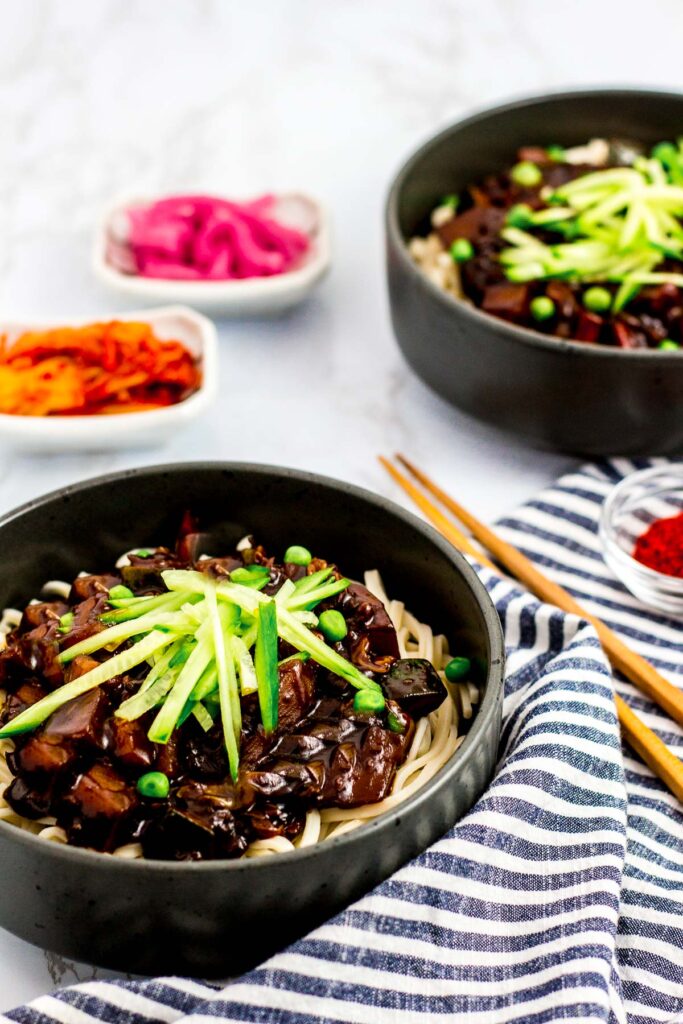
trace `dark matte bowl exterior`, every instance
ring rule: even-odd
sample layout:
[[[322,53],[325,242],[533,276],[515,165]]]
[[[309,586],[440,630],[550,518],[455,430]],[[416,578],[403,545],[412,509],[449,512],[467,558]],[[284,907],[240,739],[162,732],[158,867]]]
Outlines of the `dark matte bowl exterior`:
[[[634,138],[648,144],[680,136],[683,125],[683,94],[608,90],[564,94],[521,101],[482,112],[447,129],[424,145],[401,169],[389,193],[386,215],[389,294],[393,326],[404,356],[421,378],[445,398],[472,415],[519,434],[538,447],[597,455],[617,454],[630,455],[671,454],[683,450],[683,352],[630,351],[546,338],[538,332],[510,325],[448,295],[418,270],[407,253],[406,240],[417,232],[441,197],[509,164],[520,145],[556,143],[569,146],[597,137]]]
[[[44,497],[7,515],[0,522],[0,606],[23,606],[50,577],[72,578],[81,570],[105,569],[122,552],[138,545],[171,542],[183,511],[191,507],[203,523],[221,524],[226,546],[252,531],[274,550],[296,541],[341,564],[352,577],[373,566],[380,569],[390,592],[401,596],[417,614],[446,634],[458,651],[467,652],[481,668],[482,702],[464,743],[448,765],[409,802],[353,833],[300,852],[250,860],[182,864],[157,861],[129,861],[47,842],[0,821],[0,861],[5,881],[0,894],[0,925],[27,940],[71,958],[134,973],[182,973],[208,977],[231,976],[258,962],[356,899],[438,838],[469,809],[487,785],[495,765],[500,729],[504,651],[499,621],[487,593],[466,561],[429,527],[391,503],[355,487],[299,472],[242,464],[198,463],[136,470],[93,480]]]

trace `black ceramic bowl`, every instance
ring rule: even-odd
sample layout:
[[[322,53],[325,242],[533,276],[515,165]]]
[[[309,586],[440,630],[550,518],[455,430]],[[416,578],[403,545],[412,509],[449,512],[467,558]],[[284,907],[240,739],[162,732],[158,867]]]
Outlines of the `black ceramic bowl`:
[[[510,163],[520,145],[547,144],[575,145],[594,137],[631,138],[649,144],[679,137],[683,128],[683,95],[642,91],[602,90],[546,96],[500,106],[475,115],[443,131],[417,151],[401,169],[390,190],[386,211],[389,295],[394,330],[407,361],[423,380],[449,401],[477,417],[522,435],[536,446],[595,455],[617,454],[632,455],[669,454],[683,450],[683,352],[629,351],[548,338],[535,331],[508,324],[448,295],[415,267],[406,246],[444,194],[453,193]]]
[[[352,577],[371,567],[381,570],[388,588],[439,631],[445,632],[457,651],[468,653],[481,668],[482,700],[466,740],[441,772],[404,805],[347,835],[295,853],[249,860],[178,863],[127,860],[51,843],[0,821],[0,853],[4,882],[0,892],[0,925],[22,938],[72,958],[134,973],[187,973],[206,977],[233,975],[259,961],[350,903],[444,833],[475,801],[489,781],[496,758],[500,727],[504,649],[498,618],[486,592],[465,560],[429,527],[384,499],[348,485],[300,472],[241,464],[193,463],[136,470],[96,479],[40,498],[0,520],[0,606],[24,606],[49,578],[73,579],[81,569],[102,570],[132,546],[172,542],[183,511],[190,507],[205,525],[221,524],[227,546],[252,531],[274,550],[295,541],[340,563]]]

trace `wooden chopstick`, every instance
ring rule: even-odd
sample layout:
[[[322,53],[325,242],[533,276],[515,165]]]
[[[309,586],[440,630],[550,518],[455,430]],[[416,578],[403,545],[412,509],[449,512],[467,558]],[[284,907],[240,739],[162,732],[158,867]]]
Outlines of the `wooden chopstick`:
[[[653,695],[673,690],[677,699],[668,703],[677,710],[683,703],[680,693],[647,662],[628,648],[599,620],[589,614],[562,588],[548,580],[515,548],[505,542],[452,499],[404,457],[397,455],[398,459],[418,480],[468,527],[479,542],[483,545],[522,582],[541,599],[589,620],[597,630],[613,667],[618,668],[666,710],[666,706]],[[614,698],[623,737],[677,798],[683,803],[683,762],[670,751],[659,737],[646,726],[616,692]],[[491,568],[496,569],[488,559],[484,559],[466,536],[401,473],[385,457],[379,456],[380,462],[439,530],[458,549],[473,556]],[[637,670],[641,663],[647,668],[647,689],[641,685],[641,676]],[[614,658],[604,638],[605,633],[616,643],[617,654]],[[654,690],[651,686],[651,674],[657,678],[658,684]],[[621,648],[629,655],[624,659]]]
[[[624,700],[615,692],[614,697],[623,738],[661,780],[674,795],[683,803],[683,763],[664,743],[653,731],[649,729]]]
[[[504,540],[455,501],[403,456],[397,454],[397,458],[420,483],[461,521],[484,547],[523,584],[544,601],[588,620],[596,630],[613,667],[620,671],[677,722],[683,726],[683,693],[659,673],[652,665],[621,641],[607,625],[584,609],[566,590],[543,575],[525,555]]]
[[[421,491],[383,456],[379,456],[379,461],[393,478],[413,500],[438,530],[459,550],[473,556],[482,564],[493,570],[497,571],[493,563],[478,549],[471,542],[469,538],[452,523],[441,511],[422,495]]]

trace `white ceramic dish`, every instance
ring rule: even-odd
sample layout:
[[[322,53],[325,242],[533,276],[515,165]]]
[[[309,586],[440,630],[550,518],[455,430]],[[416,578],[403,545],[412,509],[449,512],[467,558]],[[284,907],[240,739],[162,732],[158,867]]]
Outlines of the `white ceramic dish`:
[[[97,451],[154,446],[168,440],[175,432],[202,414],[216,396],[218,383],[218,349],[215,326],[205,317],[180,305],[129,313],[117,313],[109,318],[126,321],[139,320],[151,324],[159,339],[178,339],[195,355],[201,358],[202,381],[198,390],[183,402],[155,410],[108,415],[36,417],[0,414],[0,445],[28,452],[54,452]],[[78,326],[93,322],[95,317],[84,318],[0,323],[0,334],[6,334],[10,343],[25,331],[63,326]]]
[[[107,246],[112,226],[128,206],[146,201],[138,197],[116,202],[104,215],[97,231],[93,255],[93,269],[98,279],[113,291],[152,303],[165,302],[181,302],[211,314],[228,317],[250,315],[276,315],[301,302],[328,272],[331,258],[329,218],[324,208],[314,199],[303,194],[287,193],[278,197],[277,217],[284,223],[304,231],[311,237],[312,245],[301,268],[271,277],[221,281],[185,281],[152,279],[125,273],[115,268],[107,259]]]

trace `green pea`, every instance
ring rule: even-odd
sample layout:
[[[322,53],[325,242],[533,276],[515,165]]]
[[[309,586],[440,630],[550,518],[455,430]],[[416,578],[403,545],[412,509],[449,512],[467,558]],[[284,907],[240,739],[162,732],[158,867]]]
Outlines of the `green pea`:
[[[514,166],[511,170],[510,175],[513,182],[518,185],[525,188],[531,188],[539,185],[542,181],[543,177],[541,172],[537,165],[529,161],[522,161]]]
[[[143,775],[138,779],[136,788],[139,794],[148,799],[166,799],[170,791],[170,783],[166,774],[158,771],[153,771]]]
[[[506,220],[507,225],[523,229],[532,225],[533,221],[533,211],[528,204],[519,203],[511,207],[507,215]]]
[[[403,734],[405,731],[405,722],[397,715],[393,712],[389,712],[387,716],[387,724],[390,731],[399,734]]]
[[[463,238],[457,238],[452,244],[450,248],[450,253],[454,261],[458,263],[466,262],[467,260],[471,259],[474,254],[474,249],[471,242],[467,239]]]
[[[657,347],[661,350],[671,351],[680,349],[680,344],[671,339],[666,339],[662,340]]]
[[[318,623],[319,628],[325,638],[328,642],[333,643],[340,641],[346,636],[348,631],[346,621],[341,612],[333,609],[329,609],[322,612],[319,618]]]
[[[355,694],[353,706],[354,710],[359,713],[381,713],[385,707],[385,700],[382,694],[377,691],[369,689],[361,689]]]
[[[303,566],[308,566],[312,560],[312,556],[309,550],[302,546],[294,545],[288,548],[285,553],[284,558],[285,563]]]
[[[679,154],[677,149],[673,143],[669,142],[662,142],[653,147],[650,155],[655,159],[666,165],[677,160]]]
[[[530,302],[530,311],[533,318],[537,321],[544,321],[553,317],[555,313],[555,304],[552,299],[546,296],[537,296]]]
[[[549,158],[554,161],[560,163],[565,161],[566,157],[566,153],[565,148],[559,145],[552,145],[547,147],[546,151]]]
[[[132,598],[135,596],[131,589],[124,585],[120,584],[121,585],[116,585],[109,590],[109,598],[112,600],[118,600]]]
[[[612,304],[612,295],[606,288],[598,286],[594,286],[587,289],[583,295],[583,303],[586,309],[592,312],[599,313],[608,311]]]
[[[466,657],[453,657],[447,664],[444,670],[447,680],[452,683],[457,682],[469,677],[472,667],[470,659]]]

